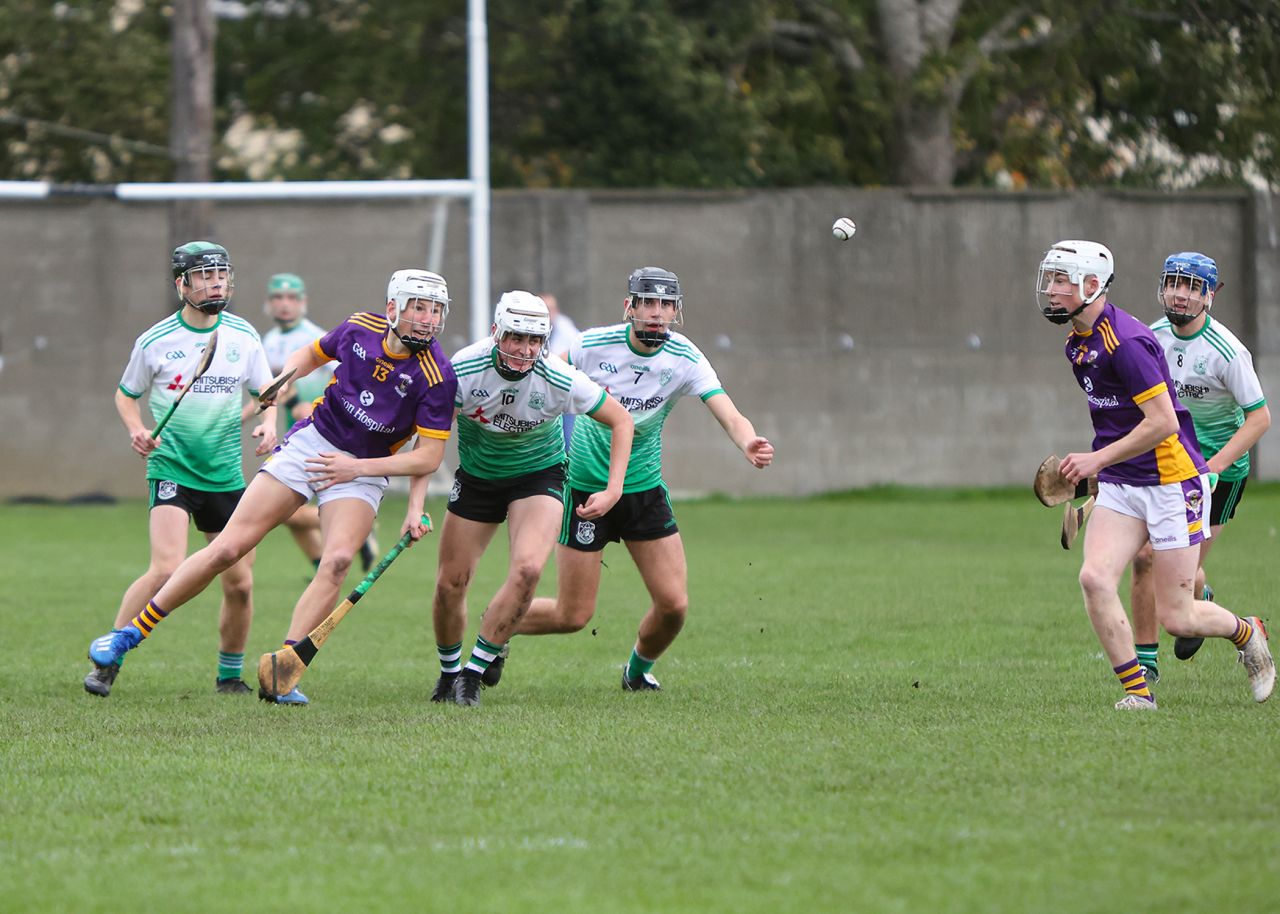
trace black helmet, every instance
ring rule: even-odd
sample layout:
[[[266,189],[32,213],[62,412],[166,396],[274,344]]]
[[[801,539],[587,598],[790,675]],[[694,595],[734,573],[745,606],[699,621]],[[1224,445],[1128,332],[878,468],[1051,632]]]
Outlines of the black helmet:
[[[206,313],[216,314],[228,307],[233,291],[233,269],[227,250],[220,245],[206,241],[193,241],[175,248],[171,257],[171,267],[174,278],[182,278],[184,287],[190,285],[189,273],[193,270],[210,270],[227,271],[227,284],[224,297],[220,299],[210,299],[198,304],[187,299],[180,289],[178,293],[180,300]]]
[[[679,278],[671,271],[658,267],[642,267],[633,271],[628,278],[628,294],[625,301],[625,307],[629,312],[638,298],[654,298],[675,303],[675,316],[660,332],[641,328],[633,315],[628,316],[641,342],[654,346],[659,345],[669,338],[669,327],[682,325],[682,292]]]

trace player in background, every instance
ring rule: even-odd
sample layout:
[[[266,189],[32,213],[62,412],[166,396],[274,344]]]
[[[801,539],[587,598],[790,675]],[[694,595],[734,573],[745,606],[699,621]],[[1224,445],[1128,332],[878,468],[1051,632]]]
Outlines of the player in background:
[[[1200,544],[1194,593],[1213,600],[1213,591],[1205,582],[1204,564],[1210,550],[1242,501],[1250,467],[1249,451],[1270,427],[1270,412],[1249,351],[1225,325],[1211,317],[1210,311],[1220,283],[1216,261],[1196,251],[1171,254],[1164,262],[1156,295],[1165,317],[1150,326],[1161,346],[1180,402],[1190,413],[1202,454],[1206,459],[1211,481],[1216,479],[1209,518],[1211,537]],[[1158,635],[1152,577],[1152,551],[1149,544],[1142,548],[1132,564],[1131,607],[1139,662],[1146,668],[1148,683],[1158,681]],[[1190,659],[1203,643],[1203,638],[1176,638],[1174,649],[1177,659]]]
[[[321,338],[326,331],[307,317],[307,296],[305,284],[299,275],[291,273],[279,273],[269,277],[264,312],[276,325],[263,335],[263,345],[273,375],[280,374],[289,355]],[[322,366],[307,377],[288,386],[289,393],[281,404],[278,437],[282,439],[294,423],[308,417],[334,375],[332,363]],[[314,505],[306,504],[284,523],[302,552],[318,568],[322,551],[319,512]],[[377,555],[376,540],[372,534],[361,547],[360,556],[363,569],[367,572]]]
[[[551,320],[551,331],[546,345],[548,352],[558,355],[569,352],[570,346],[578,339],[580,331],[575,322],[566,314],[560,310],[556,296],[547,292],[542,292],[537,294],[546,303]],[[572,436],[572,431],[576,418],[572,413],[566,413],[560,418],[563,424],[565,447],[568,452]]]
[[[591,423],[580,423],[573,437],[569,470],[569,494],[557,554],[557,598],[537,598],[515,631],[520,634],[572,633],[585,627],[595,612],[600,581],[603,550],[608,542],[624,541],[653,601],[639,625],[638,636],[622,676],[622,687],[630,692],[660,689],[650,669],[681,632],[688,609],[687,561],[661,468],[663,422],[683,396],[699,397],[749,463],[759,469],[771,465],[774,448],[736,408],[704,354],[686,337],[673,329],[682,325],[682,291],[677,275],[659,267],[643,267],[629,275],[623,323],[584,331],[569,351],[567,360],[601,385],[628,410],[635,424],[635,438],[619,502],[600,518],[588,518],[572,511],[603,483],[610,443],[609,431]]]
[[[129,435],[132,449],[148,463],[150,565],[124,593],[113,627],[119,630],[142,611],[186,557],[190,522],[211,541],[224,529],[245,488],[241,462],[241,404],[245,387],[254,395],[272,379],[257,331],[241,318],[225,310],[234,293],[234,273],[225,247],[199,240],[175,248],[170,261],[180,309],[138,336],[115,395],[115,407]],[[241,678],[244,652],[252,617],[252,551],[221,570],[220,642],[215,687],[219,693],[245,693],[251,691]],[[153,439],[141,416],[139,400],[148,391],[153,424],[165,415],[215,329],[220,339],[210,368],[188,394],[158,439]],[[95,666],[84,679],[85,691],[106,698],[120,670],[119,660]],[[275,444],[275,410],[270,409],[252,434],[260,440],[256,452],[265,455]]]
[[[606,467],[599,486],[576,507],[577,515],[587,521],[604,515],[620,497],[633,434],[631,416],[595,382],[545,349],[552,325],[546,303],[527,291],[504,292],[496,306],[491,338],[466,346],[453,357],[458,377],[457,411],[459,463],[441,536],[433,613],[441,673],[431,700],[478,706],[482,678],[527,611],[555,540],[564,509],[565,453],[561,417],[564,413],[587,414],[594,422],[580,422],[581,426],[601,424],[612,431],[612,443],[601,458]],[[507,577],[485,609],[476,643],[464,668],[461,654],[467,619],[466,593],[480,559],[504,519],[508,526],[509,558]]]
[[[240,561],[270,531],[315,495],[318,501],[323,533],[323,552],[319,569],[297,602],[285,644],[292,644],[306,635],[332,610],[354,555],[369,534],[390,475],[422,476],[411,485],[409,507],[400,535],[409,532],[415,541],[427,531],[421,519],[428,475],[438,467],[451,428],[456,378],[437,341],[449,309],[445,279],[424,269],[393,272],[387,287],[385,315],[360,310],[314,343],[291,354],[284,367],[301,379],[329,361],[339,361],[333,381],[309,418],[297,424],[255,476],[221,535],[183,562],[137,616],[90,644],[90,657],[99,668],[108,667],[140,643],[167,615],[199,594],[218,573]],[[394,455],[374,476],[357,475],[340,484],[315,480],[307,461],[378,458]],[[305,705],[309,699],[296,689],[282,696],[259,695],[278,704]],[[417,431],[417,447],[405,454],[394,453]]]
[[[1176,399],[1162,349],[1149,327],[1108,301],[1106,293],[1115,273],[1112,252],[1095,241],[1060,241],[1048,250],[1039,265],[1036,292],[1042,315],[1055,324],[1072,324],[1064,352],[1086,397],[1095,433],[1092,451],[1067,454],[1060,469],[1071,484],[1096,474],[1099,488],[1095,509],[1085,534],[1083,565],[1079,577],[1088,616],[1126,694],[1114,707],[1123,710],[1152,710],[1157,707],[1134,649],[1132,630],[1117,591],[1124,569],[1147,541],[1153,546],[1152,579],[1157,619],[1175,637],[1228,637],[1240,652],[1255,701],[1266,701],[1275,686],[1275,669],[1261,621],[1255,616],[1240,618],[1212,601],[1194,600],[1190,585],[1195,579],[1200,543],[1206,538],[1205,515],[1212,507],[1208,471],[1198,448],[1189,412]]]

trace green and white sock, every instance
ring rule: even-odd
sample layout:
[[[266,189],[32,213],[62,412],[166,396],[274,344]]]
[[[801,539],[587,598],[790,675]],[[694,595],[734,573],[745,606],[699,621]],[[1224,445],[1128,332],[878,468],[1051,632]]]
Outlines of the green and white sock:
[[[490,643],[482,636],[478,636],[477,641],[470,658],[465,668],[478,673],[484,673],[500,652],[503,646]]]
[[[217,676],[218,680],[240,679],[242,675],[244,663],[244,652],[238,653],[219,651],[218,658],[218,672]]]
[[[442,673],[458,673],[461,669],[461,658],[462,641],[452,645],[443,645],[437,644],[437,651]]]
[[[1143,666],[1145,670],[1149,671],[1148,679],[1153,679],[1158,677],[1158,663],[1157,659],[1158,649],[1158,643],[1153,643],[1149,644],[1135,644],[1137,659],[1139,664]]]
[[[628,679],[637,679],[650,671],[656,662],[656,658],[652,659],[647,658],[640,654],[636,648],[633,648],[625,673]]]

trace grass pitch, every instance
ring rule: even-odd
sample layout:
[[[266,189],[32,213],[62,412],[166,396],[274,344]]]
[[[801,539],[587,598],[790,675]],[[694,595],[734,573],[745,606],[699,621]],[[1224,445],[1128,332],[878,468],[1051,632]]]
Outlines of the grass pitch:
[[[475,710],[427,703],[437,670],[428,618],[435,558],[430,540],[401,557],[330,639],[302,683],[314,704],[296,710],[214,693],[217,587],[175,613],[128,661],[109,700],[83,693],[87,642],[110,626],[121,593],[146,563],[145,507],[1,507],[3,634],[0,643],[0,907],[3,911],[194,911],[909,912],[1275,911],[1279,895],[1280,698],[1257,707],[1226,643],[1209,643],[1192,663],[1178,663],[1164,638],[1158,714],[1121,714],[1110,707],[1121,694],[1086,620],[1075,581],[1080,555],[1057,546],[1059,512],[1042,509],[1028,493],[873,492],[809,500],[707,501],[676,506],[691,566],[691,615],[685,632],[656,668],[662,694],[623,694],[617,680],[647,601],[622,547],[610,546],[597,619],[579,635],[517,639],[503,682]],[[1210,578],[1227,606],[1266,617],[1275,608],[1280,487],[1254,486],[1211,562]],[[281,638],[308,568],[282,530],[260,547],[248,668]],[[504,573],[505,545],[497,539],[473,586],[472,625]],[[404,504],[388,503],[381,538],[390,545]]]

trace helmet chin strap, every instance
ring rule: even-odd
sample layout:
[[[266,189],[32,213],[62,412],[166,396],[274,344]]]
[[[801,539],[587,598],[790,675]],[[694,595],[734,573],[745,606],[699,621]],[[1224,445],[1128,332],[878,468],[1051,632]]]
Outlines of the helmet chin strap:
[[[1056,311],[1047,308],[1042,310],[1043,316],[1051,322],[1055,324],[1061,325],[1065,324],[1078,315],[1087,307],[1089,303],[1082,303],[1075,311],[1068,312],[1064,310]]]
[[[402,335],[397,335],[400,341],[410,352],[417,353],[427,349],[432,341],[433,336],[429,336],[425,338],[414,337],[406,333]]]

